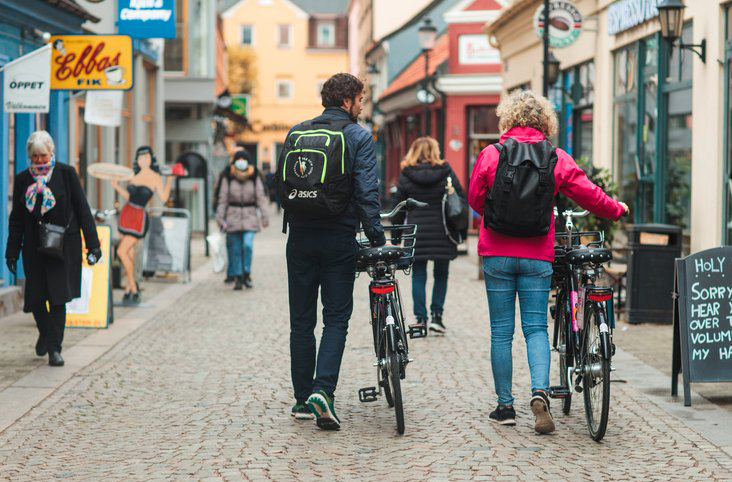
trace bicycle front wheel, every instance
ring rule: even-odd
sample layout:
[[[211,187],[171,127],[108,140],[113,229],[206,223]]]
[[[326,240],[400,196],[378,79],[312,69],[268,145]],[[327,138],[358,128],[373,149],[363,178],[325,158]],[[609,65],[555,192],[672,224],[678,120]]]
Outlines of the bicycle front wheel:
[[[604,307],[596,303],[590,303],[585,311],[584,334],[582,348],[583,388],[585,411],[588,428],[591,436],[595,441],[599,441],[604,437],[607,427],[609,413],[610,391],[610,360],[604,357],[602,351],[602,345],[609,346],[609,334],[600,330],[601,325],[606,323]]]
[[[404,434],[405,430],[404,416],[400,383],[400,364],[399,355],[396,353],[391,353],[389,359],[390,374],[389,375],[390,389],[394,406],[397,425],[397,430],[399,434]]]

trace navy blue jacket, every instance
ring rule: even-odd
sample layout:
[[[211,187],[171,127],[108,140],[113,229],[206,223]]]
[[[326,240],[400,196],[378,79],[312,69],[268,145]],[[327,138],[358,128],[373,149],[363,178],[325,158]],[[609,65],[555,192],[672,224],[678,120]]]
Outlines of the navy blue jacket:
[[[353,184],[353,195],[350,203],[343,213],[336,217],[327,219],[311,220],[288,218],[288,222],[292,228],[302,228],[343,229],[355,233],[360,221],[366,235],[373,245],[381,245],[385,244],[384,230],[380,220],[380,207],[375,154],[372,135],[355,122],[346,126],[343,131],[346,142],[346,161],[351,169]],[[349,114],[343,109],[339,107],[328,107],[317,119],[338,120],[349,120]],[[303,124],[299,124],[292,128],[290,132],[301,129]]]

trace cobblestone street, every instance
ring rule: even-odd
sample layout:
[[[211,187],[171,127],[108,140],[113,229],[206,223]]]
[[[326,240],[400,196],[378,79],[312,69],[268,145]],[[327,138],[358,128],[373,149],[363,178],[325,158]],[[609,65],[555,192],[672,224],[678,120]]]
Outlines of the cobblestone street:
[[[306,480],[321,478],[332,480],[630,480],[732,480],[732,456],[659,406],[632,383],[613,383],[609,430],[602,444],[592,442],[587,432],[580,396],[575,398],[571,415],[563,416],[555,404],[556,433],[549,436],[535,435],[529,406],[529,379],[523,340],[518,329],[514,347],[514,390],[518,419],[517,427],[495,426],[487,418],[495,403],[489,360],[489,334],[485,294],[473,260],[463,257],[452,264],[446,314],[447,336],[412,341],[412,362],[402,386],[405,402],[406,434],[396,434],[394,417],[383,399],[366,405],[358,401],[357,389],[375,384],[365,276],[357,281],[354,311],[335,405],[344,426],[340,432],[322,432],[311,422],[294,422],[288,413],[293,402],[289,373],[289,333],[283,235],[275,218],[270,229],[256,238],[253,272],[254,289],[236,293],[222,283],[222,275],[194,278],[195,285],[173,304],[70,379],[0,435],[0,479],[17,482],[43,480],[244,480],[249,479]],[[412,311],[408,278],[401,276],[408,312]],[[122,316],[111,329],[128,320]]]

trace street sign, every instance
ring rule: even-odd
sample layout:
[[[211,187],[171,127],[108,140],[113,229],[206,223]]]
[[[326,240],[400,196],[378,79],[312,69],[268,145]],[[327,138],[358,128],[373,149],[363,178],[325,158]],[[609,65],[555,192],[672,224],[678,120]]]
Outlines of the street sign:
[[[84,121],[86,124],[112,127],[118,127],[121,123],[124,92],[120,91],[100,91],[90,91],[86,93],[86,102],[84,112]]]
[[[569,1],[558,0],[550,1],[549,10],[550,22],[549,35],[550,46],[554,48],[563,48],[572,45],[578,38],[582,30],[582,16],[577,8]],[[534,28],[539,38],[543,39],[544,31],[544,5],[542,4],[537,9],[534,16]]]
[[[50,99],[51,45],[46,45],[19,58],[7,64],[1,69],[4,73],[3,89],[4,107],[5,112],[14,113],[49,113]]]
[[[117,35],[102,36],[92,35],[51,36],[51,43],[53,47],[51,66],[51,90],[129,90],[133,85],[133,57],[132,40],[129,36]]]
[[[95,265],[90,266],[84,256],[82,264],[82,277],[81,296],[66,304],[66,327],[107,328],[112,319],[111,261],[113,255],[111,243],[111,227],[107,225],[99,225],[96,227],[102,253],[102,257]],[[86,252],[85,241],[82,246],[82,252]]]
[[[118,0],[118,30],[120,34],[128,35],[134,38],[176,38],[175,0]]]
[[[672,395],[676,395],[679,371],[683,372],[684,396],[684,406],[691,406],[690,382],[719,382],[732,381],[732,247],[727,246],[706,250],[676,261],[676,269],[674,295],[674,322],[672,384]]]
[[[607,12],[608,26],[608,34],[615,35],[644,23],[658,16],[657,0],[620,0],[608,6]]]
[[[247,94],[232,94],[231,97],[231,102],[227,108],[233,112],[245,118],[249,118],[250,96]]]

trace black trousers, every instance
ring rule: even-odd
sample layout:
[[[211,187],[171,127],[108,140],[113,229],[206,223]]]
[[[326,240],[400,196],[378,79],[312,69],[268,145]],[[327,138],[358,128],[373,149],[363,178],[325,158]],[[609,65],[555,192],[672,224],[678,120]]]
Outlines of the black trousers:
[[[50,312],[45,305],[41,305],[32,311],[38,329],[41,336],[45,342],[49,352],[57,351],[61,352],[65,326],[66,316],[66,305],[50,305]]]
[[[322,390],[332,397],[337,384],[348,328],[348,323],[352,313],[356,257],[358,249],[354,233],[334,230],[291,228],[287,244],[288,285],[289,291],[291,372],[295,398],[298,403],[304,403],[314,391]],[[314,333],[317,321],[318,291],[322,295],[323,313],[323,330],[316,361],[316,339]]]

